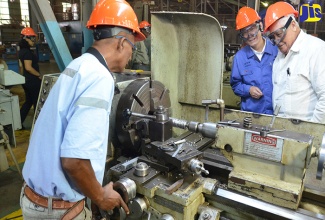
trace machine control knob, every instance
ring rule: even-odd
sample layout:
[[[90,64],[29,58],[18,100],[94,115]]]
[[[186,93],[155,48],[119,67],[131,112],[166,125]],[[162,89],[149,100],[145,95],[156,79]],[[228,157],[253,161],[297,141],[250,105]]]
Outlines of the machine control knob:
[[[128,178],[124,177],[114,183],[114,190],[116,190],[122,197],[125,202],[126,203],[127,203],[134,198],[135,198],[136,194],[136,185],[134,181]]]
[[[44,93],[42,94],[45,94],[47,93],[47,90],[45,89],[44,88],[42,92]]]
[[[144,212],[147,212],[148,206],[147,201],[143,198],[139,198],[137,197],[129,202],[128,204],[129,210],[130,208],[130,213],[129,217],[132,219],[141,219],[142,216]]]
[[[45,85],[48,85],[49,84],[48,80],[46,80],[44,81]]]
[[[138,162],[140,163],[137,163],[136,167],[135,165],[134,175],[141,177],[147,176],[148,174],[149,167],[146,163],[142,162]]]

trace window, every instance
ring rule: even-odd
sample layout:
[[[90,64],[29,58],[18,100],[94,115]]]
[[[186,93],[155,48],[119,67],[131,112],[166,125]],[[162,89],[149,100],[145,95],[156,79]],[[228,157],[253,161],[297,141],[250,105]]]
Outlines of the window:
[[[21,20],[17,22],[21,23],[21,25],[26,26],[30,26],[29,15],[29,13],[28,0],[19,0],[21,1],[10,0],[11,3],[12,1],[12,4],[20,4],[21,14]],[[10,16],[9,8],[9,0],[0,0],[0,25],[9,24],[11,24],[11,17],[16,17],[14,16]]]
[[[8,0],[0,0],[0,25],[5,24],[10,24],[10,18],[9,13]]]
[[[30,27],[29,17],[29,13],[28,0],[20,0],[21,14],[21,18],[23,23],[22,25],[26,27]]]
[[[69,3],[62,3],[63,8],[63,12],[71,12],[71,4]]]

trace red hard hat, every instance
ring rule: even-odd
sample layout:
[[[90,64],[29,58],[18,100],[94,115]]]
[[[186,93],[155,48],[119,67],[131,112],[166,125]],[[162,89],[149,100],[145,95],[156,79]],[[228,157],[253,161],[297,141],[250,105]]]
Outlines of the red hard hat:
[[[135,41],[141,41],[145,39],[144,35],[140,30],[138,24],[138,20],[136,15],[129,3],[123,0],[100,0],[96,5],[86,25],[88,29],[96,29],[97,26],[105,25],[108,26],[115,26],[125,28],[132,31],[135,36]]]
[[[291,14],[294,14],[296,18],[297,16],[298,18],[298,11],[296,11],[293,7],[293,6],[286,2],[277,2],[269,6],[266,12],[265,21],[265,27],[264,32],[268,32],[267,31],[271,25],[284,16]]]
[[[145,21],[140,22],[139,27],[141,29],[147,27],[151,27],[151,24],[148,22],[144,20]]]
[[[36,34],[32,28],[28,27],[27,27],[23,29],[22,28],[21,35],[28,36],[35,36],[36,38]]]
[[[239,30],[248,26],[252,24],[253,24],[261,19],[257,12],[253,9],[249,7],[244,6],[239,10],[237,15],[236,18],[236,30]]]

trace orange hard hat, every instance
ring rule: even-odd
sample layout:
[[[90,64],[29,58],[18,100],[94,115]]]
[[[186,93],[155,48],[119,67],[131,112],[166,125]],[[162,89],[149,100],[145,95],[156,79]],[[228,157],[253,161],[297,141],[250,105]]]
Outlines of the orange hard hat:
[[[36,38],[36,34],[32,28],[28,27],[27,27],[23,29],[22,28],[21,35],[28,36],[35,36]]]
[[[86,25],[88,29],[96,29],[97,26],[115,26],[125,28],[129,30],[133,33],[135,37],[135,41],[141,41],[146,38],[143,33],[139,29],[137,16],[131,6],[126,1],[122,0],[100,0],[96,5],[93,11],[90,16],[89,20]]]
[[[140,22],[139,27],[141,29],[147,27],[151,27],[151,24],[148,22],[144,20],[145,21]]]
[[[294,14],[295,17],[298,17],[298,11],[296,11],[293,7],[293,6],[286,2],[277,2],[269,6],[266,12],[265,19],[265,27],[264,32],[266,32],[271,25],[279,19],[283,17],[284,16],[291,14]]]
[[[261,19],[257,12],[253,9],[249,7],[245,6],[241,8],[240,9],[236,17],[236,30],[239,30],[248,26],[252,24],[253,24]]]

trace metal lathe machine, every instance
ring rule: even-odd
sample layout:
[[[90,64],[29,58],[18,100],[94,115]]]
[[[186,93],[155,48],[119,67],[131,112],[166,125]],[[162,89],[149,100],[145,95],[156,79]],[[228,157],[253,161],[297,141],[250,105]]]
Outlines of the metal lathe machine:
[[[152,29],[152,70],[151,77],[133,80],[121,79],[121,75],[116,74],[117,83],[120,93],[115,95],[113,100],[110,123],[110,135],[108,147],[107,171],[105,177],[105,182],[114,181],[116,190],[120,193],[130,209],[130,214],[126,215],[123,209],[115,210],[108,218],[113,219],[189,220],[246,219],[325,219],[325,182],[323,174],[325,155],[325,125],[269,115],[263,115],[227,109],[227,99],[223,99],[222,89],[224,46],[222,30],[218,21],[213,17],[205,14],[173,12],[154,12],[151,17]],[[48,90],[55,81],[45,75],[42,91]],[[46,99],[44,91],[39,98]]]
[[[325,185],[322,177],[324,165],[325,125],[268,115],[262,115],[226,109],[227,100],[222,99],[223,45],[222,31],[218,22],[215,18],[208,15],[192,13],[156,12],[152,14],[152,74],[150,78],[117,83],[121,92],[114,96],[110,151],[112,161],[118,161],[118,165],[108,166],[107,181],[116,181],[116,190],[122,194],[132,213],[126,217],[121,209],[118,215],[120,219],[166,219],[170,220],[211,219],[325,219]]]

